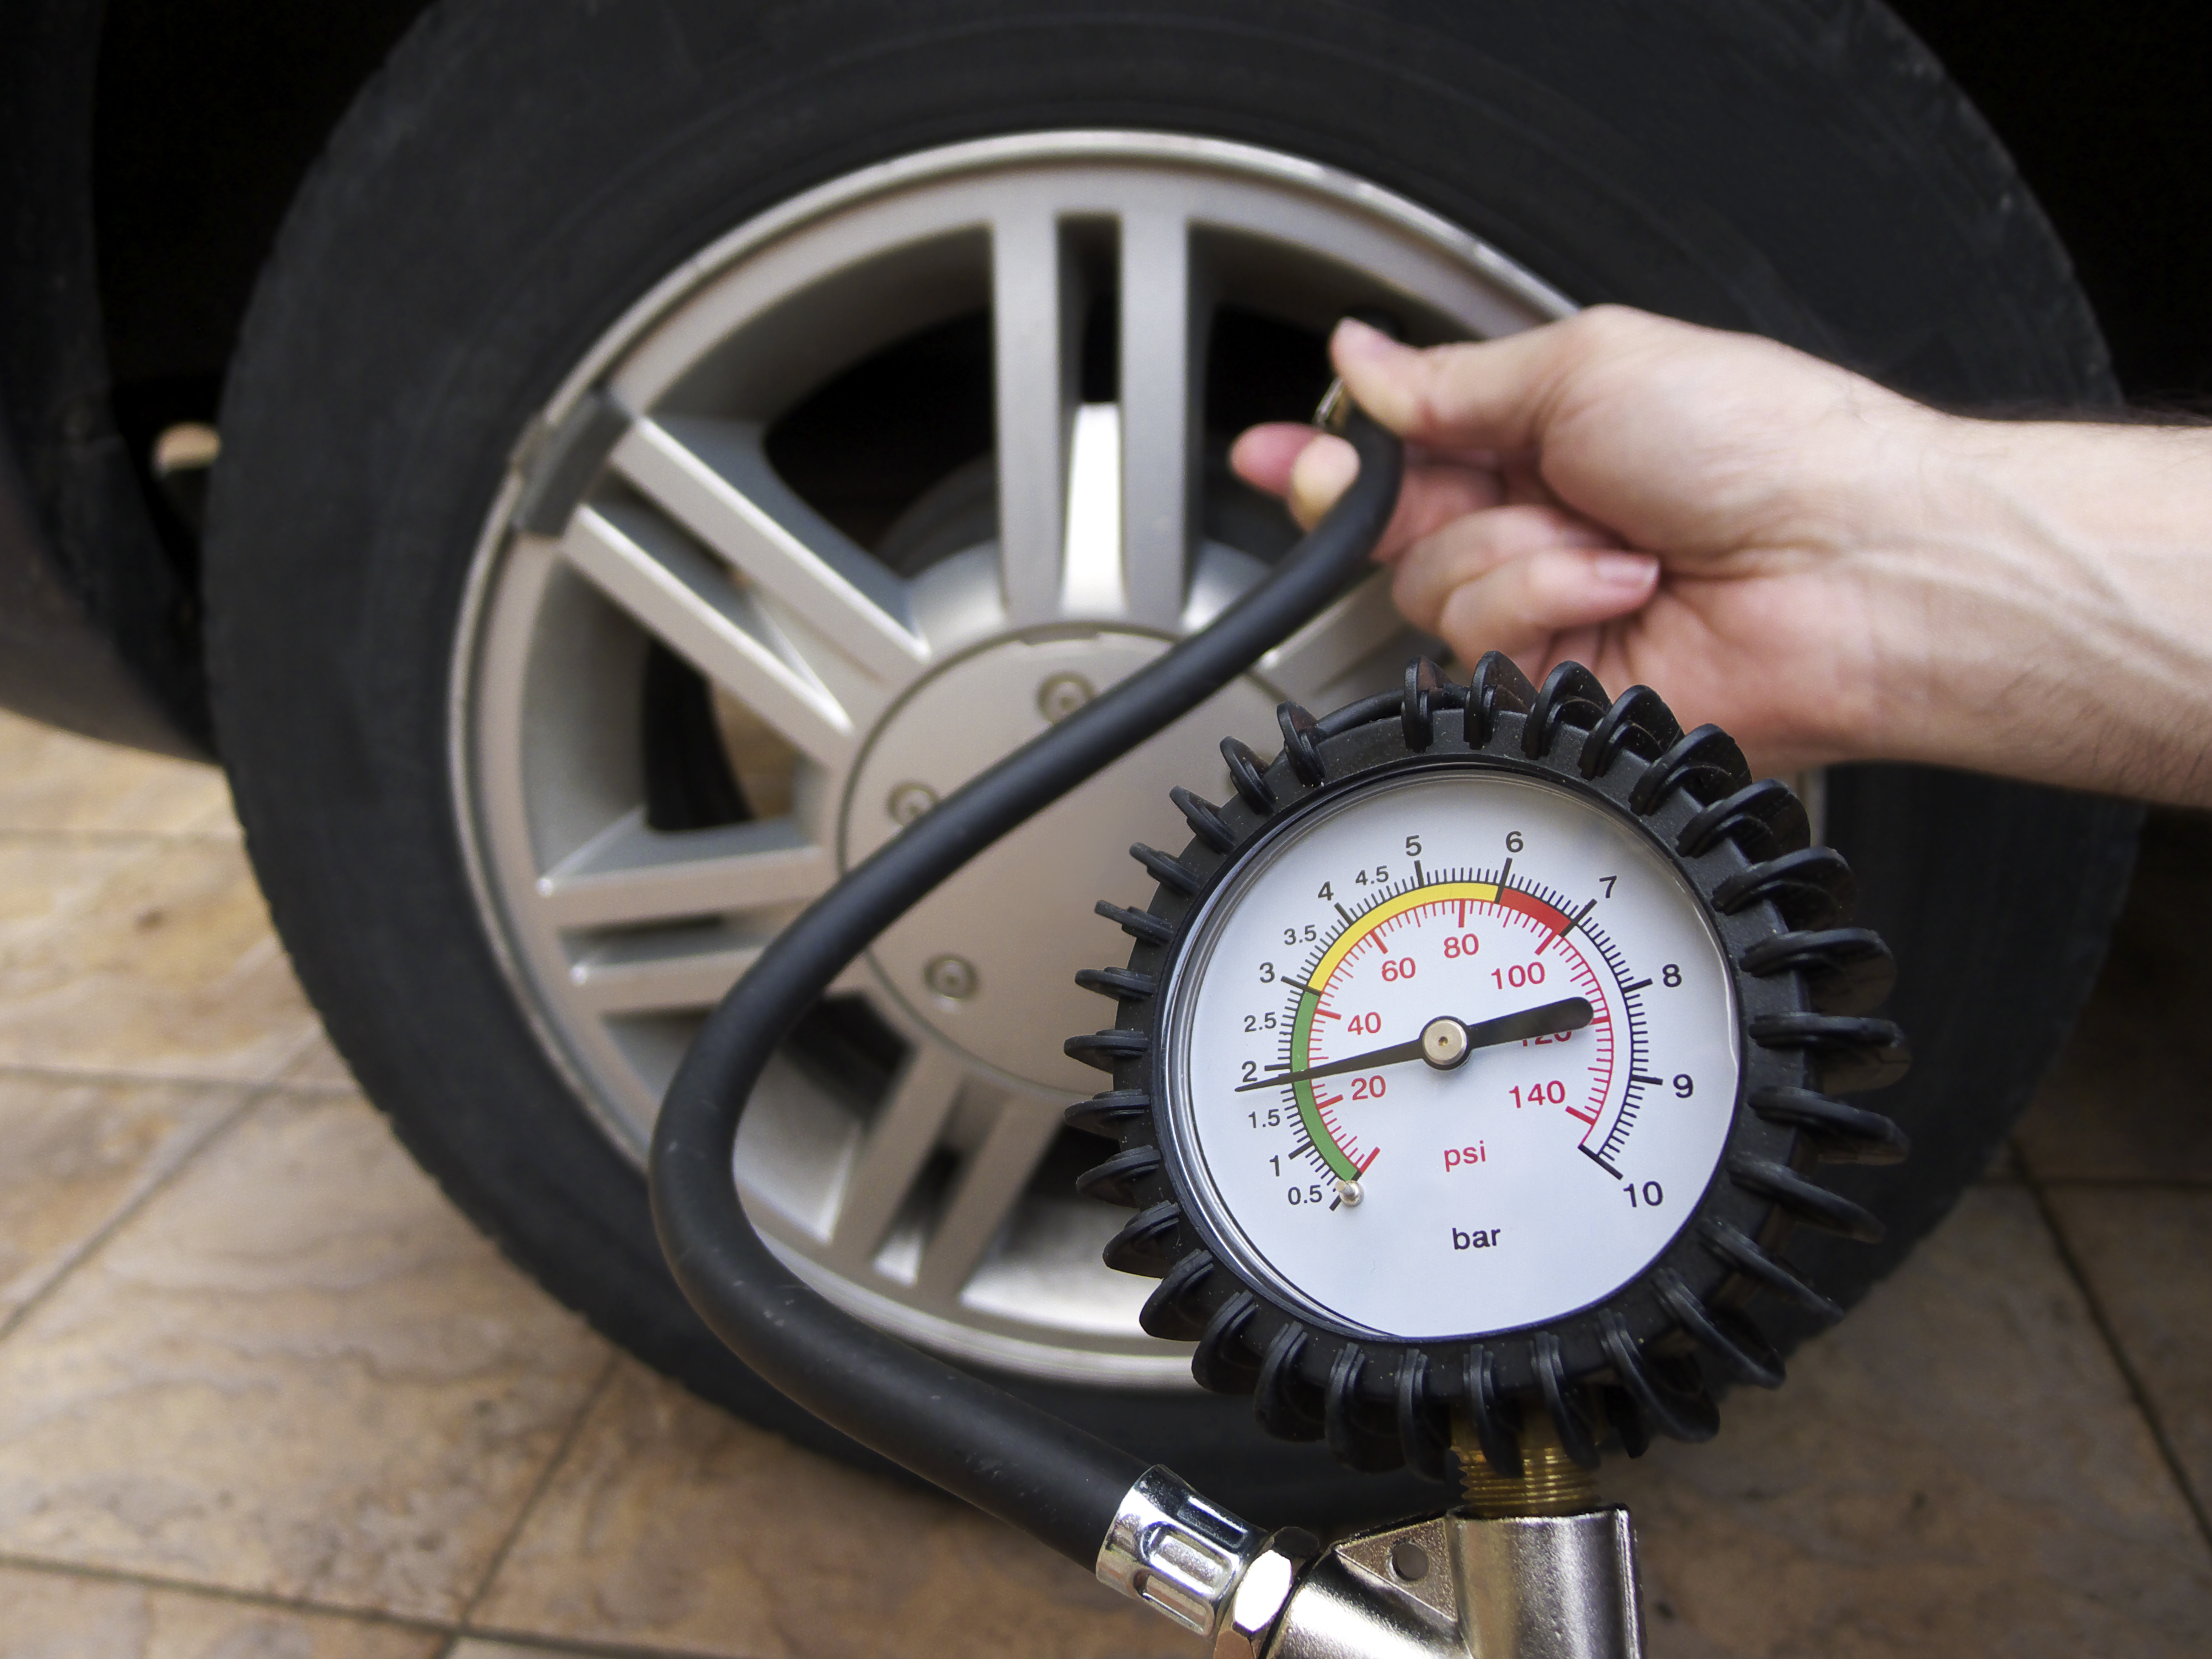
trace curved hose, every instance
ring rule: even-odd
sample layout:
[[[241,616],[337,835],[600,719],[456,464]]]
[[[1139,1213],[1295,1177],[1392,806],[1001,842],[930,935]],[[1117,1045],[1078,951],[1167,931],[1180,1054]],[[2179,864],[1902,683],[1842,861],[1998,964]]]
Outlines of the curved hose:
[[[844,1434],[1091,1568],[1121,1498],[1147,1466],[1103,1441],[849,1316],[807,1287],[762,1242],[738,1203],[732,1163],[739,1117],[768,1059],[838,973],[915,902],[993,842],[1200,703],[1320,611],[1364,565],[1396,502],[1403,464],[1398,441],[1355,410],[1346,430],[1359,458],[1358,477],[1331,513],[1267,576],[1200,631],[971,781],[840,880],[777,938],[710,1015],[672,1083],[657,1124],[649,1166],[658,1237],[684,1292],[713,1331],[764,1379]]]

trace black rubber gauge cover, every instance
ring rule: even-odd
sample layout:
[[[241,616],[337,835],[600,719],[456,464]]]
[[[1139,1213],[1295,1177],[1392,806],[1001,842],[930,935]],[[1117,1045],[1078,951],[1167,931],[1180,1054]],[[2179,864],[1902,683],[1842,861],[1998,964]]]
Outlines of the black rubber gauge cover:
[[[1886,1117],[1834,1097],[1894,1080],[1908,1063],[1899,1029],[1867,1013],[1887,994],[1893,968],[1879,939],[1849,925],[1852,878],[1838,854],[1811,845],[1805,810],[1780,781],[1752,780],[1738,745],[1713,726],[1684,733],[1659,697],[1641,685],[1613,700],[1581,665],[1561,664],[1535,689],[1504,655],[1488,654],[1462,687],[1424,659],[1410,664],[1404,687],[1317,719],[1291,703],[1279,711],[1285,747],[1269,764],[1232,739],[1222,745],[1237,794],[1218,807],[1178,788],[1171,797],[1194,834],[1181,855],[1132,848],[1160,884],[1146,911],[1098,907],[1135,939],[1127,967],[1085,971],[1079,981],[1119,1003],[1114,1028],[1068,1040],[1066,1052],[1113,1073],[1114,1088],[1067,1109],[1071,1126],[1118,1140],[1119,1151],[1082,1178],[1082,1189],[1137,1210],[1105,1249],[1109,1265],[1159,1280],[1141,1316],[1148,1333],[1195,1342],[1193,1375],[1209,1389],[1252,1395],[1261,1425],[1288,1440],[1323,1440],[1350,1467],[1446,1474],[1449,1412],[1464,1411],[1493,1466],[1517,1474],[1522,1412],[1542,1409],[1571,1457],[1593,1465],[1608,1433],[1638,1454],[1655,1432],[1694,1441],[1711,1436],[1718,1417],[1704,1366],[1763,1387],[1782,1381],[1782,1363],[1746,1309],[1758,1296],[1778,1297],[1832,1318],[1839,1311],[1780,1254],[1792,1227],[1808,1224],[1867,1241],[1881,1237],[1875,1217],[1813,1179],[1822,1161],[1888,1162],[1904,1155],[1904,1138]],[[1645,1269],[1598,1303],[1542,1325],[1438,1341],[1394,1342],[1326,1328],[1239,1275],[1194,1200],[1167,1113],[1152,1110],[1166,1087],[1164,1034],[1155,1028],[1195,916],[1249,853],[1322,805],[1383,779],[1439,767],[1494,769],[1566,783],[1640,826],[1685,874],[1705,905],[1735,977],[1741,1025],[1738,1097],[1716,1172],[1678,1232]]]

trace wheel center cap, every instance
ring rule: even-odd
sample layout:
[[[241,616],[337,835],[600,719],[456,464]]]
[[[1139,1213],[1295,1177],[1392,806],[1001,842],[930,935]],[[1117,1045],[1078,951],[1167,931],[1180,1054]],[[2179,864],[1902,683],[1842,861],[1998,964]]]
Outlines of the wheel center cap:
[[[1154,884],[1127,853],[1134,840],[1177,851],[1189,835],[1166,794],[1178,782],[1218,800],[1231,788],[1217,744],[1230,733],[1270,751],[1274,697],[1246,677],[999,842],[953,876],[875,941],[868,959],[887,990],[920,1024],[973,1060],[1037,1089],[1073,1095],[1100,1087],[1099,1074],[1061,1053],[1065,1037],[1113,1024],[1112,1005],[1073,983],[1079,969],[1123,961],[1129,941],[1092,910],[1098,898],[1142,908]],[[974,775],[1164,652],[1168,642],[1144,635],[1104,632],[1074,637],[1005,640],[950,663],[919,684],[870,736],[843,805],[839,854],[848,869]]]

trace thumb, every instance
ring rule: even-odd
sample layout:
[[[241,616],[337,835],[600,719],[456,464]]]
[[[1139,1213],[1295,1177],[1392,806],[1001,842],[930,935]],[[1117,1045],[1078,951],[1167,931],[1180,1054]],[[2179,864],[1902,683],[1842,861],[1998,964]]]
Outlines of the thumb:
[[[1376,419],[1404,439],[1446,451],[1529,449],[1538,447],[1559,387],[1579,352],[1571,319],[1490,340],[1420,349],[1410,348],[1349,317],[1338,324],[1330,341],[1331,359],[1352,394]]]

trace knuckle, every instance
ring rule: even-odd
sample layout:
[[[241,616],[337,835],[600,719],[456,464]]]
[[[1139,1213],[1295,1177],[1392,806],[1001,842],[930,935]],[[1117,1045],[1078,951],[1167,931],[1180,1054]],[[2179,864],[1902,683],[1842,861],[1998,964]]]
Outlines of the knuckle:
[[[1568,347],[1570,358],[1590,359],[1610,356],[1628,347],[1644,335],[1649,319],[1644,314],[1618,304],[1606,303],[1589,307],[1561,325],[1563,340]]]

